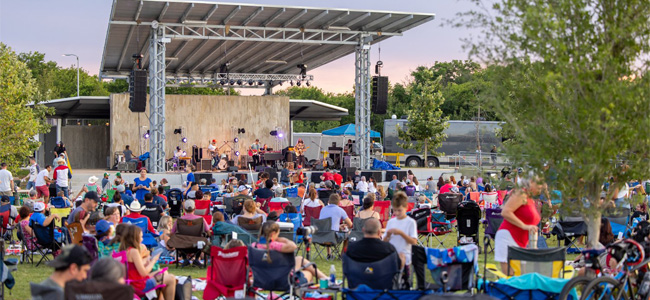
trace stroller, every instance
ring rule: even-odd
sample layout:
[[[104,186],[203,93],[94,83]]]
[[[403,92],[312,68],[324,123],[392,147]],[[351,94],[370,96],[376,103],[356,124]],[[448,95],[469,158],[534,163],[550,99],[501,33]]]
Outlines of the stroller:
[[[477,244],[479,237],[479,228],[481,216],[481,211],[479,205],[473,201],[465,201],[458,204],[457,213],[457,221],[458,245]]]

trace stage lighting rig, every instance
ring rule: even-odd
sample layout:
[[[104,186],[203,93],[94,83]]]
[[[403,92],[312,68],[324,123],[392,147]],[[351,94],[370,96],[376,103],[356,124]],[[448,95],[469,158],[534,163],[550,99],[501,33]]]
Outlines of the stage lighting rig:
[[[143,136],[144,139],[149,139],[150,135],[150,130],[147,130],[145,134]]]
[[[306,79],[307,73],[307,65],[303,64],[298,64],[296,67],[300,69],[300,74],[304,80],[305,77]]]
[[[186,137],[183,137],[181,140],[182,143],[187,143],[187,141],[188,141]]]
[[[310,85],[311,85],[309,81],[305,81],[307,82],[305,83],[308,88]]]
[[[236,133],[241,134],[245,134],[246,132],[244,128],[238,128],[238,132]]]
[[[301,86],[301,81],[297,81],[296,85],[299,86]]]

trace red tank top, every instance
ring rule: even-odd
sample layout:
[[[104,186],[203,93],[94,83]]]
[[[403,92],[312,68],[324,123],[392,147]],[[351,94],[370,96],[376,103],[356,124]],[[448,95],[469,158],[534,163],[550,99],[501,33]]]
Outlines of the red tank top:
[[[133,262],[127,262],[128,277],[129,283],[136,291],[143,291],[146,285],[145,279],[147,279],[149,275],[143,276],[141,275],[135,266]],[[134,249],[135,248],[130,248],[127,250],[127,254],[129,250]]]
[[[519,207],[514,213],[516,217],[523,221],[527,225],[538,225],[541,219],[540,215],[536,209],[535,202],[531,199],[527,199],[527,204]],[[529,232],[516,226],[504,219],[499,229],[504,229],[509,231],[512,237],[517,244],[521,247],[527,247],[529,239]]]

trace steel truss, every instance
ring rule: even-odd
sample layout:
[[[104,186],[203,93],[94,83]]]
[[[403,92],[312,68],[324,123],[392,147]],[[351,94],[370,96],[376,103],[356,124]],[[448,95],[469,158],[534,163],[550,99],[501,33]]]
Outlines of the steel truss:
[[[165,141],[165,47],[165,43],[169,41],[164,36],[164,26],[152,26],[150,46],[149,78],[150,96],[150,139],[149,137],[150,149],[149,170],[153,173],[160,173],[165,171],[164,166],[166,156],[164,147]]]
[[[370,132],[371,96],[372,90],[370,72],[370,44],[372,40],[372,36],[368,35],[364,35],[359,38],[355,52],[355,119],[356,131],[355,133],[357,152],[360,156],[361,169],[370,169],[371,165],[370,156]]]
[[[222,86],[226,88],[265,88],[269,85],[272,87],[279,85],[281,83],[305,81],[313,81],[314,79],[313,75],[307,75],[305,76],[293,74],[259,74],[237,73],[217,73],[210,77],[196,76],[168,76],[166,82],[166,86],[171,87],[187,86],[198,87],[215,87]],[[259,85],[260,80],[265,84]],[[241,86],[236,82],[241,81]],[[251,86],[250,81],[253,83]]]

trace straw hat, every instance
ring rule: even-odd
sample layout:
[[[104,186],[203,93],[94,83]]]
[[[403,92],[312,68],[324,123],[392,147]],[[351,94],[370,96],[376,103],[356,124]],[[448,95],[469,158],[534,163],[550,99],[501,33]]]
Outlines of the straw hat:
[[[97,182],[98,180],[99,179],[95,176],[92,176],[88,178],[88,182],[91,184],[93,184]]]

